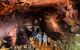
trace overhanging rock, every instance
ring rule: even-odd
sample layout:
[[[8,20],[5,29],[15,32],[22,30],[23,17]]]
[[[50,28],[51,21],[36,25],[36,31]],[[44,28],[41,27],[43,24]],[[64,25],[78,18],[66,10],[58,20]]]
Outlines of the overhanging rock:
[[[65,3],[69,0],[20,0],[20,2],[26,3],[31,6],[41,6],[52,5],[58,3]]]

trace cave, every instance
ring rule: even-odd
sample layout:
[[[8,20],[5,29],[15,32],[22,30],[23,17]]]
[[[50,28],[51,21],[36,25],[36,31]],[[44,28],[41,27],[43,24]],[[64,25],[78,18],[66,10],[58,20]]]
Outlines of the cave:
[[[7,48],[14,47],[15,45],[19,46],[23,46],[21,47],[25,48],[24,45],[27,44],[27,46],[28,44],[31,48],[28,50],[32,50],[31,49],[34,50],[39,47],[37,46],[36,46],[38,42],[35,41],[37,40],[34,40],[33,36],[34,30],[37,34],[40,31],[42,31],[42,36],[43,36],[45,32],[48,37],[47,41],[48,40],[48,41],[47,44],[48,42],[48,47],[46,46],[47,50],[65,50],[69,49],[68,50],[75,48],[74,46],[76,46],[75,38],[77,35],[78,34],[79,36],[80,30],[80,20],[79,15],[80,17],[79,13],[80,15],[80,5],[79,7],[80,2],[77,1],[76,3],[76,0],[64,0],[58,1],[60,0],[53,0],[55,1],[51,0],[50,1],[48,0],[44,1],[40,0],[42,1],[37,0],[39,1],[35,1],[29,0],[31,1],[26,0],[28,1],[24,0],[20,0],[4,1],[1,0],[0,5],[0,38],[4,40],[1,41],[3,42],[1,46],[0,47],[0,48],[5,45],[7,45]],[[44,49],[45,47],[45,45],[42,45],[41,50],[42,50],[46,50],[46,49]],[[32,44],[33,47],[31,47],[30,45],[31,45],[30,43],[30,42],[34,44]],[[73,45],[73,48],[70,46]],[[7,42],[7,43],[5,42],[6,40]],[[31,40],[32,40],[33,41],[29,41]],[[12,38],[13,37],[15,38]],[[32,39],[30,39],[31,38],[32,38]],[[28,46],[27,47],[28,48]]]

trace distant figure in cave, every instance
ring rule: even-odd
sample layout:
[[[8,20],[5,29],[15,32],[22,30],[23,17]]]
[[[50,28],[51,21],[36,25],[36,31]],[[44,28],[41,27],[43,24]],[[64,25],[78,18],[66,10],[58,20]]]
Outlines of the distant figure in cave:
[[[41,46],[42,42],[43,39],[41,38],[43,38],[42,35],[43,32],[40,30],[40,27],[37,34],[37,37],[39,41],[39,46]]]
[[[46,45],[47,47],[48,37],[44,31],[43,40],[43,45]]]

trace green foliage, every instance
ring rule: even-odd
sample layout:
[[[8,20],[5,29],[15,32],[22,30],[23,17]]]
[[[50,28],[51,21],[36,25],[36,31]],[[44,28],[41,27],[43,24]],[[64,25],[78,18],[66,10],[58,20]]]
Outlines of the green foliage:
[[[76,45],[76,50],[80,50],[80,34],[76,34],[75,38],[76,42],[75,41]]]

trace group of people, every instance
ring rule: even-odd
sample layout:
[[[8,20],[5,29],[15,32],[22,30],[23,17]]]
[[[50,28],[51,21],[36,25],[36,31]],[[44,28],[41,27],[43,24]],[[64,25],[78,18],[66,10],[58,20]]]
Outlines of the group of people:
[[[48,42],[48,37],[47,35],[46,32],[44,32],[40,29],[40,27],[39,28],[34,27],[34,29],[32,30],[32,25],[31,24],[27,24],[24,26],[25,27],[25,29],[23,27],[19,28],[18,26],[11,26],[9,32],[7,33],[8,36],[4,38],[4,41],[3,42],[5,43],[1,46],[0,47],[5,46],[5,44],[8,44],[8,46],[6,46],[10,48],[11,47],[12,48],[12,47],[15,47],[17,45],[20,44],[20,45],[23,45],[26,44],[27,41],[29,41],[29,39],[28,38],[32,35],[32,37],[39,42],[39,46],[41,46],[42,44],[47,46],[47,42]],[[30,33],[32,34],[30,35]],[[4,42],[5,40],[6,42]],[[25,30],[25,29],[27,29]],[[26,30],[27,30],[27,31]],[[29,35],[28,34],[29,34]],[[30,35],[30,36],[29,36]],[[29,36],[29,37],[28,37]],[[29,42],[30,43],[30,42]],[[10,46],[9,46],[10,45]]]
[[[42,32],[40,28],[37,33],[35,30],[33,33],[33,37],[34,39],[39,41],[39,46],[43,45],[42,44],[42,42],[44,46],[45,44],[47,46],[48,37],[46,33],[47,32]]]

